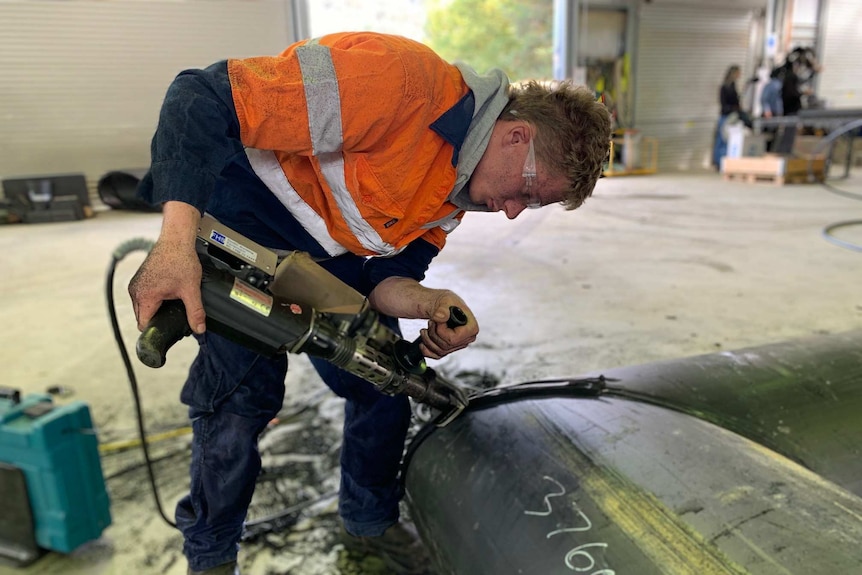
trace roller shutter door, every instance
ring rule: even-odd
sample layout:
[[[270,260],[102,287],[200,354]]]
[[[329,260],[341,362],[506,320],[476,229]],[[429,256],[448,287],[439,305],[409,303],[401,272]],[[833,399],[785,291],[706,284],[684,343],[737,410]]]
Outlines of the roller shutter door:
[[[729,65],[738,64],[743,67],[742,79],[736,85],[742,93],[745,78],[750,76],[751,30],[754,15],[750,8],[721,8],[706,6],[645,4],[640,6],[635,72],[635,126],[643,135],[657,138],[659,143],[659,171],[702,169],[709,166],[714,132],[719,112],[718,95],[720,84]]]
[[[157,122],[159,109],[169,83],[178,72],[188,67],[203,67],[223,58],[279,53],[293,39],[290,4],[287,0],[233,1],[67,1],[0,1],[0,67],[4,75],[0,87],[0,178],[42,174],[82,172],[86,175],[93,203],[100,203],[95,190],[99,177],[111,170],[141,167],[149,164],[149,144]]]
[[[826,100],[827,108],[862,108],[862,66],[859,61],[862,50],[862,4],[857,0],[822,0],[826,2],[823,22],[821,28],[823,36],[822,45],[822,53],[819,57],[824,66],[818,84],[818,96]]]

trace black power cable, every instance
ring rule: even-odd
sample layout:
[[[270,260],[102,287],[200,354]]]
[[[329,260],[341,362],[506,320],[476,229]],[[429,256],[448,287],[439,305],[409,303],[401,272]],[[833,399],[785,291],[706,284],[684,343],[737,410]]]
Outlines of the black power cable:
[[[136,415],[138,432],[151,488],[158,512],[164,521],[170,526],[176,528],[176,524],[168,518],[163,509],[157,487],[153,466],[148,447],[139,390],[134,370],[123,340],[117,317],[113,292],[114,277],[117,264],[129,254],[136,251],[150,251],[155,243],[150,240],[137,238],[126,241],[114,250],[107,274],[106,291],[108,309],[115,338],[119,348],[131,387]]]
[[[808,163],[809,180],[813,178],[813,159],[821,155],[831,156],[835,140],[839,137],[852,131],[862,128],[862,119],[858,119],[849,122],[832,131],[820,141],[813,151]],[[855,244],[835,237],[833,232],[840,228],[862,225],[862,220],[848,220],[831,224],[824,227],[821,232],[822,236],[831,243],[849,250],[862,252],[862,245]],[[834,194],[851,199],[862,201],[862,194],[847,191],[839,188],[827,182],[825,176],[820,183],[828,191]],[[848,142],[852,153],[852,137]]]
[[[600,375],[596,377],[565,379],[534,380],[506,387],[497,387],[472,393],[468,396],[469,402],[463,413],[490,408],[507,402],[546,397],[572,397],[597,398],[608,392],[607,383],[618,381]],[[413,438],[407,448],[400,467],[400,480],[403,486],[406,479],[407,472],[416,450],[439,428],[430,421],[420,429]]]

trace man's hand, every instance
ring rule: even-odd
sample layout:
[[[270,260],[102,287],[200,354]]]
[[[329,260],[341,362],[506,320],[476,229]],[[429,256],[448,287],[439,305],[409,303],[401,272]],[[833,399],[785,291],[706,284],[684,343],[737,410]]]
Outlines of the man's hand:
[[[480,328],[473,314],[462,299],[452,291],[448,290],[426,288],[414,280],[400,277],[391,277],[380,283],[369,295],[369,300],[374,309],[389,316],[411,319],[429,319],[428,327],[421,330],[421,349],[424,356],[438,360],[448,354],[466,347],[475,340]],[[466,313],[467,323],[453,329],[446,325],[452,305],[458,307]]]
[[[428,328],[420,330],[422,343],[420,347],[427,358],[439,359],[450,353],[465,348],[475,340],[479,330],[474,316],[465,305],[459,296],[446,290],[440,290],[441,294],[435,303],[434,312],[428,323]],[[467,321],[465,325],[453,328],[448,328],[447,323],[451,313],[450,308],[454,306],[461,309],[467,317]]]
[[[200,215],[195,207],[178,202],[168,202],[164,207],[164,219],[160,237],[130,282],[129,290],[139,330],[143,331],[164,300],[181,299],[186,309],[188,323],[194,332],[199,334],[205,332],[205,318],[200,289],[202,274],[200,262],[195,251],[195,239]]]

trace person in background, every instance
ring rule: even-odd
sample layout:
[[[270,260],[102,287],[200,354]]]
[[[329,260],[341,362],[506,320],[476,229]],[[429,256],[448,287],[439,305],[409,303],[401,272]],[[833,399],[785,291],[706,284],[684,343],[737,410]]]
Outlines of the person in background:
[[[783,78],[782,70],[779,66],[771,71],[769,80],[763,88],[761,92],[760,100],[762,111],[763,118],[771,118],[783,116],[784,112],[782,96]],[[773,151],[778,135],[782,131],[777,127],[772,126],[763,128],[763,132],[769,135],[766,147],[767,151]]]
[[[195,250],[196,231],[205,212],[233,230],[270,249],[307,251],[319,264],[368,298],[383,323],[398,333],[398,317],[429,320],[420,337],[423,355],[437,359],[472,344],[480,328],[468,305],[454,291],[420,284],[428,267],[467,212],[502,212],[512,220],[524,210],[553,204],[575,210],[591,195],[607,158],[611,135],[610,114],[589,89],[568,82],[511,84],[499,69],[482,76],[466,65],[447,63],[425,45],[398,36],[356,31],[298,42],[277,56],[224,60],[201,70],[183,71],[168,88],[151,148],[152,165],[138,192],[148,203],[163,205],[161,235],[128,286],[139,328],[144,329],[164,300],[181,299],[200,348],[179,398],[188,406],[193,429],[190,492],[177,505],[176,522],[183,534],[190,575],[232,575],[238,572],[238,545],[261,465],[257,442],[260,433],[283,407],[288,357],[264,357],[206,329],[201,293],[202,269]],[[339,505],[344,545],[377,552],[395,573],[427,573],[430,559],[411,523],[398,519],[403,487],[397,476],[412,413],[406,395],[384,396],[370,383],[317,358],[311,361],[332,392],[345,398]],[[466,326],[447,328],[450,306],[459,306],[469,318]]]
[[[781,68],[776,67],[771,71],[770,78],[761,93],[761,104],[763,117],[768,118],[776,117],[784,115],[784,110],[782,98],[782,91],[783,81]]]
[[[715,135],[715,140],[713,150],[713,165],[715,169],[720,170],[721,166],[721,159],[726,155],[727,149],[727,142],[724,132],[724,127],[728,119],[731,114],[739,114],[740,110],[740,103],[736,83],[740,76],[741,72],[739,65],[731,65],[727,71],[719,91],[720,113]]]
[[[782,85],[781,92],[781,98],[784,116],[796,116],[806,108],[819,106],[814,95],[813,80],[816,74],[822,69],[811,48],[797,47],[788,54],[781,68]],[[797,132],[797,127],[788,125],[775,136],[773,150],[782,153],[792,153]]]
[[[798,61],[789,59],[784,67],[781,95],[783,111],[787,116],[795,116],[803,108],[802,101],[803,91],[799,74],[799,70],[801,66]]]
[[[816,74],[820,72],[822,68],[815,56],[814,52],[811,48],[797,47],[788,54],[782,68],[783,83],[782,88],[782,95],[784,114],[788,116],[796,115],[805,107],[812,107],[811,99],[814,97],[813,80]]]

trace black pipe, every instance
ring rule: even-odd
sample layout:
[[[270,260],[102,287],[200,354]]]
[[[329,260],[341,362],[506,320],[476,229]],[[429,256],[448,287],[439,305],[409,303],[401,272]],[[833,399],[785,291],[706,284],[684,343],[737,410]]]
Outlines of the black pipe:
[[[862,330],[847,333],[813,337],[782,343],[605,371],[606,375],[618,380],[610,386],[610,391],[665,405],[701,418],[748,438],[797,462],[827,479],[862,497]]]
[[[410,447],[405,481],[411,513],[442,574],[526,573],[545,574],[580,572],[594,575],[672,573],[862,573],[862,500],[859,495],[862,397],[862,331],[729,352],[605,371],[604,388],[557,384],[522,385],[495,391],[492,399],[479,398],[450,426],[421,434]],[[558,395],[538,396],[531,390],[558,386]]]
[[[161,211],[161,207],[151,205],[137,197],[137,187],[146,174],[147,169],[111,170],[99,178],[97,185],[97,190],[101,199],[107,206],[117,210],[128,210],[148,212],[154,212]]]

